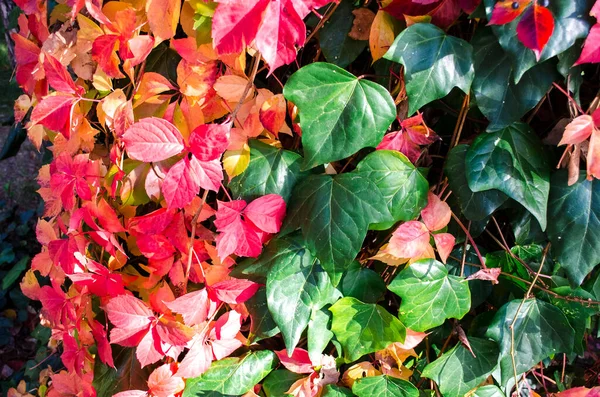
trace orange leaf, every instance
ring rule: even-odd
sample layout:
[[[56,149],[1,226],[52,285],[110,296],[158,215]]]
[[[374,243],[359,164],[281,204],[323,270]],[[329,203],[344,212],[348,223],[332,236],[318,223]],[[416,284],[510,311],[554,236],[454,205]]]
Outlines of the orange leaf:
[[[165,40],[172,38],[175,34],[179,21],[181,6],[181,0],[148,0],[146,4],[146,12],[150,28],[156,40],[157,44]]]

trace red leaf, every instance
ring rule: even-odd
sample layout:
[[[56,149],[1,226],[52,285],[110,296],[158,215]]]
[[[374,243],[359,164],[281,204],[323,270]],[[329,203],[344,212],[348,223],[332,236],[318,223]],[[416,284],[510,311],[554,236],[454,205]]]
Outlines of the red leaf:
[[[63,66],[56,58],[46,53],[44,55],[44,61],[43,65],[46,77],[50,85],[57,91],[73,94],[83,94],[84,91],[82,87],[76,86],[73,81],[65,66]]]
[[[173,165],[165,177],[162,184],[162,191],[169,208],[182,208],[189,204],[192,200],[199,192],[200,186],[197,174],[197,170],[193,167],[191,161],[186,157]]]
[[[120,78],[124,77],[119,68],[120,61],[116,52],[119,41],[119,36],[110,34],[111,35],[102,35],[95,39],[92,45],[92,59],[97,62],[100,67],[109,77],[116,78]]]
[[[593,131],[594,127],[594,121],[591,115],[580,115],[570,122],[566,127],[562,138],[558,145],[559,146],[567,144],[577,144],[582,142],[588,139],[591,135]]]
[[[17,83],[29,94],[33,93],[36,82],[34,72],[36,71],[38,64],[40,52],[40,48],[30,40],[17,33],[11,33],[11,37],[15,44],[15,60],[17,65],[17,69],[15,75]]]
[[[104,266],[94,261],[91,260],[87,262],[86,266],[90,272],[86,273],[78,273],[70,274],[69,277],[76,285],[86,286],[91,293],[100,297],[111,296],[116,296],[126,294],[121,274],[112,273]]]
[[[136,351],[136,356],[138,359],[142,368],[146,366],[154,363],[162,359],[165,355],[161,347],[160,338],[156,330],[157,329],[152,328],[142,339],[137,346]],[[111,335],[112,338],[112,332]]]
[[[421,216],[428,229],[433,232],[444,228],[449,222],[451,218],[451,210],[449,206],[446,202],[441,201],[439,197],[431,192],[428,192],[428,204],[421,212]]]
[[[71,116],[72,107],[78,100],[77,98],[71,95],[59,95],[61,94],[47,96],[38,104],[34,107],[31,117],[31,124],[40,124],[49,129],[60,132],[67,138],[70,138]]]
[[[390,253],[398,258],[411,258],[419,256],[429,248],[429,231],[423,222],[414,221],[410,221],[401,225],[394,232],[389,242],[388,249],[389,253]]]
[[[262,245],[260,237],[252,226],[238,218],[224,231],[217,236],[217,249],[220,259],[223,260],[228,256],[234,253],[239,256],[256,257],[262,252]]]
[[[166,236],[158,234],[148,234],[146,235],[140,235],[137,239],[137,245],[141,253],[147,258],[159,261],[165,259],[169,258],[175,253],[175,249]]]
[[[243,210],[246,206],[246,202],[243,200],[232,200],[234,201],[226,202],[218,201],[218,208],[216,214],[215,226],[216,226],[218,231],[222,231],[226,229],[230,224],[234,222],[240,217]]]
[[[531,2],[531,0],[501,0],[496,3],[492,12],[492,16],[488,24],[489,25],[501,25],[509,23],[516,19]]]
[[[186,325],[191,326],[200,324],[212,315],[216,309],[217,305],[216,303],[208,299],[208,294],[206,289],[203,289],[183,295],[171,302],[165,302],[165,305],[174,312],[181,314]]]
[[[217,299],[212,299],[231,304],[238,304],[244,302],[252,297],[258,289],[260,285],[249,280],[243,279],[231,279],[219,282],[209,287],[209,293]]]
[[[99,356],[102,362],[103,362],[109,366],[115,368],[111,348],[107,336],[105,328],[97,321],[89,321],[93,336],[96,343]]]
[[[174,364],[164,364],[157,368],[149,375],[148,380],[149,393],[155,397],[167,397],[175,395],[182,391],[185,387],[185,381],[180,377],[174,376],[172,368]]]
[[[553,15],[546,7],[540,6],[535,3],[525,11],[523,16],[517,26],[517,35],[520,41],[527,47],[533,50],[538,60],[542,51],[553,33],[555,23]]]
[[[273,134],[278,135],[285,123],[287,107],[285,99],[282,94],[277,94],[266,100],[262,105],[259,114],[259,118],[261,123],[267,130]]]
[[[482,0],[459,0],[460,5],[463,10],[467,13],[470,14],[474,12],[480,4]]]
[[[243,211],[244,216],[249,220],[257,227],[261,230],[268,233],[275,233],[279,232],[283,219],[286,213],[286,204],[282,197],[276,194],[269,194],[258,198],[251,202]]]
[[[219,159],[229,144],[229,135],[231,128],[231,123],[225,124],[203,124],[194,129],[189,139],[189,150],[195,157],[202,161],[209,161]]]
[[[160,234],[167,228],[174,218],[175,211],[162,208],[146,215],[132,218],[129,223],[129,230],[131,233],[146,234]]]
[[[579,58],[574,65],[575,66],[586,63],[600,63],[600,23],[596,23],[591,29],[587,37],[581,54]],[[596,5],[600,4],[600,3],[596,3]]]
[[[440,257],[443,263],[445,264],[454,246],[455,242],[455,238],[452,234],[446,233],[441,233],[433,235],[436,246]]]
[[[384,136],[382,142],[377,146],[376,150],[395,150],[404,154],[411,162],[415,163],[419,158],[421,154],[421,150],[419,146],[413,142],[405,131],[394,131]]]
[[[115,327],[111,332],[111,343],[119,343],[142,332],[146,332],[149,328],[154,318],[154,314],[144,302],[130,295],[121,295],[109,300],[104,309],[110,321]]]
[[[182,152],[184,148],[183,140],[180,132],[174,125],[163,119],[152,117],[142,119],[127,129],[122,138],[128,154],[131,158],[145,162],[155,162],[165,160]]]
[[[285,349],[279,351],[275,351],[280,361],[289,371],[300,374],[306,374],[314,372],[313,366],[309,356],[308,351],[300,348],[295,348],[290,358]]]
[[[600,1],[598,0],[596,0],[596,1],[589,14],[597,19],[599,19],[600,15]]]
[[[212,26],[213,47],[220,53],[239,53],[243,50],[245,46],[250,44],[255,38],[262,20],[263,14],[270,0],[257,0],[259,1],[227,2],[220,2],[213,17]]]

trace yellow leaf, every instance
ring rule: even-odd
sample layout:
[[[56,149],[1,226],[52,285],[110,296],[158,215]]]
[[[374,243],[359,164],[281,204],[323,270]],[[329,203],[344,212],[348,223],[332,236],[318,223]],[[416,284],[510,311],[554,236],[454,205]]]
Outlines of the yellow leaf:
[[[383,10],[379,10],[376,15],[371,26],[369,37],[369,45],[372,56],[374,62],[383,57],[384,54],[388,51],[396,36],[400,31],[402,27],[402,23],[398,20]]]
[[[223,166],[230,179],[244,172],[249,165],[250,157],[250,150],[248,145],[244,144],[242,148],[237,150],[229,150],[224,153],[223,160]]]
[[[101,93],[107,93],[112,91],[112,79],[103,72],[101,68],[97,68],[95,73],[93,75],[93,79],[92,83],[94,87]]]
[[[352,386],[356,380],[366,377],[371,377],[381,375],[381,372],[374,367],[370,362],[365,361],[356,364],[352,366],[347,370],[344,373],[342,377],[342,383],[346,386],[352,389]]]

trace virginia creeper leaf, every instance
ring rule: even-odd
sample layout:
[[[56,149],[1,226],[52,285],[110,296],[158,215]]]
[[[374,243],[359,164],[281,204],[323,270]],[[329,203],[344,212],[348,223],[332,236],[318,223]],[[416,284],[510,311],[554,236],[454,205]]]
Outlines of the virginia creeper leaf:
[[[375,147],[381,140],[385,132],[395,119],[396,111],[393,101],[388,91],[380,85],[364,79],[359,79],[348,72],[334,65],[325,63],[314,63],[302,68],[291,76],[284,88],[284,96],[298,107],[302,132],[302,141],[304,149],[304,158],[303,169],[308,169],[318,165],[346,158],[364,147]]]
[[[289,207],[288,215],[282,228],[283,233],[287,233],[300,228],[310,250],[315,253],[321,264],[331,277],[333,284],[337,285],[343,272],[354,259],[360,250],[370,223],[382,222],[389,219],[390,215],[385,202],[377,186],[366,178],[358,174],[351,173],[332,176],[326,175],[310,176],[295,187]]]
[[[536,217],[544,231],[546,227],[546,218],[548,198],[550,186],[549,166],[542,148],[542,143],[527,124],[517,123],[496,132],[483,134],[477,137],[466,153],[466,171],[469,188],[475,192],[498,189],[521,204]]]
[[[534,2],[531,6],[526,9],[517,26],[517,35],[519,39],[525,46],[534,51],[537,59],[539,59],[541,53],[551,36],[554,30],[554,19],[551,12],[546,8]]]
[[[329,308],[333,315],[331,330],[342,345],[345,359],[349,362],[355,361],[364,355],[383,349],[395,342],[403,342],[406,336],[406,329],[400,320],[388,312],[381,306],[374,304],[367,304],[351,297],[344,297]]]
[[[384,58],[403,64],[405,68],[406,90],[409,100],[409,115],[413,114],[423,106],[437,99],[445,97],[454,87],[459,87],[464,93],[469,93],[474,74],[473,63],[473,50],[470,44],[463,40],[455,37],[446,35],[444,31],[434,25],[426,23],[418,23],[409,27],[397,36]]]
[[[501,307],[494,317],[487,331],[486,336],[496,341],[500,348],[500,365],[502,382],[504,383],[513,376],[514,371],[518,375],[528,370],[545,358],[558,353],[569,352],[573,349],[574,332],[564,314],[555,306],[537,299],[526,299],[525,301],[519,300],[513,300]],[[514,330],[514,350],[511,335],[511,325]],[[513,367],[511,351],[513,349],[516,368]]]
[[[122,138],[125,144],[125,148],[129,156],[134,159],[145,162],[156,162],[164,160],[180,153],[184,148],[182,136],[178,129],[171,123],[163,119],[153,117],[140,120],[127,129]]]
[[[471,298],[467,282],[464,278],[449,275],[443,264],[433,259],[424,259],[414,263],[399,273],[388,286],[387,288],[403,299],[399,311],[399,317],[408,328],[418,332],[423,332],[440,325],[448,318],[461,318],[470,310]]]

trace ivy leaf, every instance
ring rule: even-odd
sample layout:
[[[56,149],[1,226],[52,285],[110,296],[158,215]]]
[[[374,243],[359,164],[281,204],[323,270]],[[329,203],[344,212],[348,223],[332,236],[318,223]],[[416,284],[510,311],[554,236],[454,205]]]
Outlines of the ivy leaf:
[[[484,29],[473,39],[475,70],[475,77],[473,83],[473,90],[479,110],[483,113],[490,122],[487,130],[497,130],[520,120],[522,116],[536,105],[545,94],[557,76],[556,70],[551,63],[545,62],[537,65],[523,75],[515,82],[515,75],[516,71],[507,53],[505,53],[490,29]]]
[[[361,175],[352,173],[333,176],[326,175],[310,176],[295,187],[282,232],[287,233],[300,228],[310,250],[315,253],[321,264],[328,273],[334,285],[337,285],[343,272],[354,259],[360,250],[370,224],[388,220],[390,215],[383,197],[375,184]]]
[[[309,322],[313,308],[317,310],[336,299],[338,295],[332,285],[327,273],[323,270],[318,261],[304,245],[302,239],[298,236],[280,241],[279,248],[282,252],[269,272],[266,285],[267,299],[267,304],[275,322],[281,331],[288,353],[292,352],[296,346],[302,334]]]
[[[535,57],[539,60],[541,52],[550,38],[554,30],[555,23],[551,12],[546,8],[534,2],[524,13],[517,26],[517,35],[520,41],[527,47],[534,51]]]
[[[370,269],[362,267],[359,262],[354,261],[344,274],[338,287],[342,293],[343,296],[352,297],[366,303],[375,303],[383,296],[386,291],[386,286],[380,275],[376,272]]]
[[[284,97],[298,106],[305,158],[303,168],[308,169],[318,165],[346,158],[365,147],[376,147],[382,139],[384,134],[396,117],[396,109],[392,98],[387,90],[378,84],[357,77],[334,65],[325,63],[313,63],[299,70],[291,76],[284,88]]]
[[[473,392],[472,397],[505,397],[504,393],[497,386],[493,385],[487,385],[478,388]]]
[[[399,273],[387,288],[403,299],[399,311],[399,317],[408,328],[418,332],[423,332],[440,325],[448,318],[462,318],[470,309],[471,298],[467,281],[463,278],[449,275],[443,264],[433,259],[425,259],[414,263]]]
[[[248,338],[249,342],[253,343],[274,336],[280,332],[268,308],[265,287],[260,287],[258,290],[245,304],[251,319],[250,332]]]
[[[316,309],[313,310],[311,316],[308,326],[307,337],[308,343],[308,351],[312,361],[316,363],[320,362],[322,353],[325,349],[333,337],[333,333],[329,330],[331,319],[331,313],[324,308],[318,310]]]
[[[434,380],[439,387],[442,394],[446,397],[461,397],[480,384],[489,376],[496,367],[498,362],[499,350],[496,343],[489,340],[474,337],[468,339],[472,352],[461,343],[456,346],[433,362],[427,365],[423,371],[422,376]]]
[[[199,396],[208,395],[211,391],[227,395],[241,395],[250,390],[276,367],[276,355],[271,351],[264,350],[251,353],[242,358],[226,358],[218,361],[214,361],[209,369],[199,377],[186,380],[186,387],[183,393],[183,397]]]
[[[573,349],[574,337],[574,332],[564,314],[555,306],[537,299],[529,299],[525,300],[513,300],[501,307],[494,317],[488,329],[486,336],[496,341],[500,347],[500,361],[501,377],[503,384],[513,376],[513,368],[511,352],[512,342],[510,326],[514,327],[514,357],[517,375],[521,374],[531,368],[542,360],[557,353],[569,352]],[[516,321],[512,324],[516,316]]]
[[[351,297],[344,297],[329,308],[333,315],[331,329],[342,346],[345,359],[349,362],[355,361],[362,356],[385,348],[395,342],[403,342],[406,336],[406,329],[400,320],[388,312],[381,306],[374,304],[367,304]]]
[[[548,218],[552,220],[548,226],[548,236],[552,244],[552,250],[557,260],[565,270],[569,279],[573,285],[580,285],[587,275],[600,261],[600,182],[596,180],[586,180],[585,173],[581,173],[579,181],[572,186],[568,186],[566,172],[559,172],[553,176],[550,194]]]
[[[232,192],[233,196],[249,201],[268,194],[279,194],[287,203],[291,196],[291,193],[293,188],[297,182],[307,176],[307,173],[301,172],[300,165],[302,161],[302,157],[296,153],[290,151],[279,149],[256,140],[250,140],[250,163],[244,172],[231,180],[228,185]]]
[[[265,379],[262,385],[265,393],[267,397],[274,397],[289,396],[286,393],[292,385],[295,382],[304,376],[301,374],[297,374],[287,370],[275,370],[268,375]]]
[[[348,389],[347,388],[338,386],[334,384],[327,384],[323,389],[323,391],[321,395],[323,397],[351,397],[355,395]]]
[[[378,187],[386,202],[393,219],[391,222],[380,225],[383,230],[387,229],[394,223],[398,221],[408,221],[414,219],[427,204],[428,182],[418,169],[400,152],[389,150],[376,150],[365,157],[358,165],[355,172],[369,179]]]
[[[465,164],[466,156],[469,146],[467,145],[458,145],[449,152],[445,167],[445,174],[448,179],[450,187],[453,193],[456,197],[462,213],[466,218],[472,221],[479,221],[487,218],[509,198],[506,195],[498,190],[490,190],[479,192],[474,192],[469,188],[466,176],[466,168]]]
[[[357,379],[352,386],[352,392],[359,397],[419,397],[419,390],[409,382],[404,380],[389,376],[381,375],[380,376],[368,377]]]
[[[554,30],[550,38],[538,57],[522,43],[515,33],[521,19],[516,19],[507,24],[493,26],[492,29],[502,47],[509,55],[514,71],[512,78],[515,83],[519,82],[526,72],[532,68],[538,63],[549,59],[565,51],[575,44],[576,40],[585,38],[588,34],[590,27],[589,19],[580,17],[587,14],[592,6],[593,0],[574,1],[570,0],[551,0],[547,7],[554,17]],[[483,0],[488,20],[492,15],[496,0]],[[493,62],[498,62],[496,57]]]
[[[477,137],[466,153],[466,159],[467,177],[469,188],[476,192],[496,189],[501,191],[522,205],[536,217],[544,231],[546,227],[546,216],[550,182],[549,167],[542,147],[542,143],[527,124],[517,123],[496,132],[483,134]]]
[[[367,45],[367,41],[361,40],[355,40],[348,35],[352,29],[355,16],[353,15],[354,5],[352,0],[341,0],[339,5],[328,21],[322,28],[319,33],[319,41],[320,47],[326,60],[340,67],[344,68],[351,64],[363,51]]]
[[[434,25],[426,23],[418,23],[409,27],[398,35],[384,58],[402,64],[405,68],[406,90],[409,100],[409,115],[413,114],[421,107],[437,99],[445,97],[454,87],[459,87],[464,93],[469,93],[474,74],[472,54],[473,50],[470,44],[461,39],[446,35],[444,31]]]

